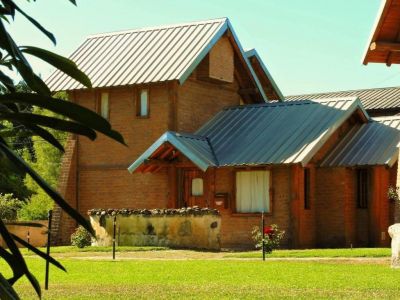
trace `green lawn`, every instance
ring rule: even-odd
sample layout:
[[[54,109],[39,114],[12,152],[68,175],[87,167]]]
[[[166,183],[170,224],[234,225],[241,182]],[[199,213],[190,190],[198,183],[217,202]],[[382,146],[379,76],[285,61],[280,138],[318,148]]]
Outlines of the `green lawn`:
[[[331,260],[327,261],[272,261],[226,260],[187,260],[183,261],[163,260],[133,260],[115,261],[71,259],[60,259],[67,269],[68,274],[51,267],[50,290],[44,292],[44,299],[137,299],[150,298],[155,299],[176,298],[205,299],[232,298],[237,299],[294,298],[305,299],[316,298],[359,299],[363,298],[398,299],[400,292],[400,270],[391,270],[387,260],[373,260],[366,262],[349,261],[347,262]],[[44,279],[44,261],[30,257],[27,260],[30,268],[42,284]],[[35,299],[33,290],[25,279],[17,283],[17,289],[21,294],[23,299]],[[0,267],[3,272],[4,263]]]
[[[355,248],[351,249],[317,249],[295,250],[277,250],[270,254],[266,257],[279,258],[300,258],[321,257],[326,258],[349,257],[387,257],[391,256],[391,252],[390,248]],[[262,255],[261,251],[252,251],[248,252],[229,253],[223,257],[230,258],[260,258]]]

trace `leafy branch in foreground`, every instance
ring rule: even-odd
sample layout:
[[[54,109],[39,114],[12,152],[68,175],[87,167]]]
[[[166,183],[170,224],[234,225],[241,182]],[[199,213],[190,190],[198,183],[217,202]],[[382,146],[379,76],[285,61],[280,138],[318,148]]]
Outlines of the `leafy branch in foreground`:
[[[47,30],[38,22],[26,13],[12,0],[0,0],[0,90],[4,92],[0,96],[0,156],[6,159],[17,169],[30,175],[35,182],[67,213],[93,235],[93,230],[88,221],[67,203],[60,194],[37,173],[19,154],[15,152],[7,142],[9,137],[22,131],[24,135],[40,137],[61,151],[64,151],[62,144],[51,134],[56,130],[86,136],[93,140],[97,137],[97,131],[120,143],[125,145],[123,137],[111,127],[107,120],[90,110],[73,103],[55,98],[46,84],[33,70],[25,54],[41,59],[85,86],[91,88],[90,79],[69,59],[41,48],[29,46],[18,46],[5,27],[3,22],[12,23],[17,12],[23,16],[55,44],[56,40],[53,34]],[[2,299],[19,299],[18,295],[13,288],[13,284],[23,276],[27,277],[39,297],[41,297],[40,285],[29,269],[17,246],[17,242],[29,248],[35,253],[60,269],[65,270],[62,265],[52,258],[9,232],[3,221],[0,218],[0,235],[7,247],[0,247],[0,257],[5,260],[13,272],[13,276],[7,280],[0,272],[0,294]],[[9,70],[18,72],[31,92],[18,90],[14,82],[7,74]],[[54,112],[54,116],[48,116],[32,113],[32,109],[27,111],[26,107],[39,108]],[[5,123],[13,125],[10,126],[1,126]],[[68,0],[75,5],[75,0]]]

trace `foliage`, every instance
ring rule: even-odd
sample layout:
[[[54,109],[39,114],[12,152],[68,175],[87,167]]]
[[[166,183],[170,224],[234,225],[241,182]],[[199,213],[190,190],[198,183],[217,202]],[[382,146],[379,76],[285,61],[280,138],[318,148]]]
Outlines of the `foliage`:
[[[22,206],[23,203],[20,200],[13,197],[13,194],[0,194],[0,219],[9,221],[13,221],[16,220],[18,211]]]
[[[399,187],[390,186],[388,190],[388,194],[387,195],[389,200],[396,201],[396,202],[399,201]]]
[[[296,260],[270,261],[266,263],[260,260],[216,260],[188,259],[177,261],[173,258],[177,256],[176,252],[171,253],[168,260],[143,259],[139,260],[126,259],[112,262],[103,258],[95,259],[92,253],[87,253],[87,260],[85,257],[64,259],[63,262],[68,269],[68,275],[55,269],[51,269],[50,289],[44,292],[44,299],[239,299],[399,299],[399,289],[400,273],[390,269],[387,261],[372,259],[337,261],[339,260],[312,260],[302,261]],[[26,258],[29,264],[42,283],[44,278],[43,263],[36,258]],[[23,299],[32,299],[32,294],[26,282],[21,281],[17,288]]]
[[[55,189],[32,168],[10,144],[9,139],[20,135],[40,137],[61,151],[65,151],[62,144],[48,129],[85,136],[93,140],[97,137],[97,131],[125,145],[123,137],[111,127],[107,120],[90,110],[73,103],[53,97],[50,90],[44,81],[35,73],[25,55],[41,59],[85,86],[91,89],[91,83],[88,77],[70,60],[49,51],[37,47],[27,46],[18,46],[5,26],[5,22],[11,25],[17,14],[21,15],[51,40],[55,45],[56,41],[53,34],[47,30],[33,18],[27,14],[12,0],[0,0],[0,87],[3,92],[0,96],[0,121],[7,122],[8,126],[0,126],[0,157],[6,158],[18,170],[19,174],[27,174],[67,213],[90,232],[94,232],[88,221],[69,205]],[[3,221],[0,220],[0,233],[7,247],[0,247],[0,257],[5,260],[13,272],[6,281],[0,272],[0,294],[2,298],[15,299],[19,298],[13,293],[13,286],[21,277],[26,276],[40,298],[42,291],[38,282],[29,269],[17,246],[16,242],[20,243],[25,246],[60,269],[65,270],[61,264],[49,256],[8,231]],[[13,80],[7,75],[8,71],[17,72],[31,92],[18,90]],[[55,116],[40,115],[35,108],[47,110],[53,112]],[[68,0],[75,5],[75,0]]]
[[[275,249],[279,248],[281,240],[283,239],[285,231],[280,230],[276,224],[271,224],[273,225],[267,226],[264,229],[264,237],[263,239],[263,234],[258,226],[255,226],[252,231],[252,238],[255,243],[255,245],[257,249],[261,249],[264,242],[264,252],[268,254],[272,252]]]
[[[90,233],[84,228],[85,227],[79,226],[76,230],[71,236],[71,245],[75,246],[79,248],[83,248],[91,245],[91,237]]]
[[[18,212],[18,220],[28,221],[41,220],[46,220],[48,217],[48,211],[53,208],[54,205],[52,200],[43,192],[39,192],[39,193],[31,197],[29,201],[23,204]]]

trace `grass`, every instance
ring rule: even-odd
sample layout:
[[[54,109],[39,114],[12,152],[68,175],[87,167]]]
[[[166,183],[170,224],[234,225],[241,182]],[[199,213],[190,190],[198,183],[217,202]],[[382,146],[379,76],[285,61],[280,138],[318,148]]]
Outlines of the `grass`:
[[[368,258],[377,257],[388,257],[392,254],[390,248],[355,248],[351,249],[317,249],[295,250],[277,250],[267,255],[267,257],[278,258],[309,258],[313,257],[330,258],[348,257],[349,258],[364,257]],[[261,258],[261,251],[250,251],[246,252],[230,253],[225,255],[224,257],[229,258]]]
[[[223,260],[192,260],[182,261],[160,260],[137,260],[119,261],[60,259],[69,272],[65,273],[52,267],[50,279],[50,290],[43,292],[43,299],[164,299],[169,298],[214,299],[222,298],[247,299],[285,298],[312,299],[318,298],[335,299],[370,299],[375,298],[394,299],[399,297],[400,270],[391,270],[387,261],[364,263],[328,261],[275,261]],[[44,261],[28,256],[27,261],[32,271],[37,277],[41,284],[44,279]],[[35,299],[34,292],[25,278],[15,285],[23,299]],[[4,263],[0,263],[0,269],[4,271]]]
[[[104,252],[112,253],[112,247],[96,246],[86,247],[82,248],[78,248],[74,246],[58,246],[56,247],[51,247],[51,253],[69,253],[67,254],[86,252],[84,253],[96,252],[106,253]],[[167,247],[147,246],[116,246],[116,252],[128,252],[149,251],[158,251],[167,250]],[[21,250],[23,254],[33,254],[25,248]],[[45,248],[39,248],[40,250],[45,251]]]

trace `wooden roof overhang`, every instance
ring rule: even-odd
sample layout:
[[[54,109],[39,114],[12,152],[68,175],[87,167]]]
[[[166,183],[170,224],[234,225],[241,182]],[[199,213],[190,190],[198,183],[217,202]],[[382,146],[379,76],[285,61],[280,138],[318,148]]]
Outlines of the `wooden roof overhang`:
[[[364,57],[363,58],[363,64],[374,63],[384,63],[388,66],[395,64],[400,64],[400,0],[383,0],[370,38],[368,42]]]

